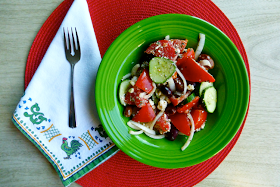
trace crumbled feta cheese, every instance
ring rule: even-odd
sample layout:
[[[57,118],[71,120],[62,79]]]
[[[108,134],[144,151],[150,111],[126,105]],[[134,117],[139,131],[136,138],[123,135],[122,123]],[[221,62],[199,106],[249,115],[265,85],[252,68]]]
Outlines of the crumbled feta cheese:
[[[134,88],[130,88],[128,91],[129,93],[133,93],[134,92]]]
[[[160,98],[160,100],[165,100],[169,105],[171,102],[171,100],[165,95],[161,95]]]
[[[154,100],[153,102],[150,98],[149,101],[149,102],[152,107],[154,104]]]
[[[188,90],[194,90],[195,89],[194,86],[195,85],[189,84],[187,87]]]
[[[145,98],[146,94],[147,93],[143,92],[139,94],[140,99],[141,98]]]
[[[150,98],[149,101],[149,103],[152,107],[154,110],[156,108],[154,102],[154,100],[153,102]]]
[[[162,111],[164,111],[167,106],[167,101],[166,101],[162,99],[161,99],[158,104],[157,108]]]

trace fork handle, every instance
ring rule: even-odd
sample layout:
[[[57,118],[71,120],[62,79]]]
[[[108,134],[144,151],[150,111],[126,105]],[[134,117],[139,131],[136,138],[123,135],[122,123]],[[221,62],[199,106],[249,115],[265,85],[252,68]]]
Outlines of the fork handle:
[[[69,127],[72,128],[76,128],[76,123],[75,110],[74,99],[73,86],[74,70],[74,66],[72,63],[71,68],[71,79],[70,81],[71,85],[71,89],[70,104],[69,120]]]

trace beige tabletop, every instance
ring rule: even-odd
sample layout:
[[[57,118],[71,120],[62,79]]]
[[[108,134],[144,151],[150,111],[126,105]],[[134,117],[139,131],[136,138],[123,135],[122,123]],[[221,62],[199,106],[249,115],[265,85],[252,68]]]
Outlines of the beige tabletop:
[[[221,9],[234,25],[242,40],[248,56],[251,73],[251,101],[250,108],[246,123],[238,142],[227,157],[214,172],[196,186],[200,187],[205,186],[280,186],[280,61],[280,0],[237,0],[233,1],[225,0],[212,0]],[[24,76],[27,57],[33,41],[41,26],[56,7],[63,1],[61,0],[0,0],[0,7],[0,130],[0,186],[46,186],[61,187],[63,186],[54,168],[35,146],[14,126],[11,120],[12,115],[24,91]],[[78,186],[75,182],[71,187]]]

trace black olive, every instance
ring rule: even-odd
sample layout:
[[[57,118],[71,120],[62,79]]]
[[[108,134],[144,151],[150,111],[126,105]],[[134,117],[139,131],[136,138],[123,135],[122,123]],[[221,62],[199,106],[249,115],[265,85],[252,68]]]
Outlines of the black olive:
[[[132,114],[133,110],[132,106],[128,105],[125,107],[124,114],[125,117],[130,117]]]
[[[175,87],[176,87],[176,91],[181,92],[185,91],[184,90],[184,86],[183,82],[181,78],[177,77],[178,78],[174,79]]]
[[[165,112],[167,115],[168,116],[174,115],[176,112],[177,111],[175,106],[173,105],[168,105],[166,109],[165,108]]]
[[[165,134],[166,139],[171,140],[169,141],[174,141],[178,135],[179,131],[172,123],[171,126],[171,127],[170,131]]]
[[[151,59],[155,57],[153,54],[150,54],[144,53],[144,55],[142,55],[141,60],[141,62],[150,62]]]
[[[160,87],[160,91],[165,95],[168,97],[172,97],[173,96],[172,92],[168,87],[163,85],[163,86]]]

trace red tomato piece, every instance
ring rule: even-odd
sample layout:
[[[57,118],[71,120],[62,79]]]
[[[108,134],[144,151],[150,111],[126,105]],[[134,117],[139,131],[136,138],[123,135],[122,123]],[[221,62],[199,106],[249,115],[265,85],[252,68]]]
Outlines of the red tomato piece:
[[[141,74],[138,78],[135,84],[136,86],[147,93],[150,93],[153,89],[153,84],[152,84],[153,82],[149,76],[148,70],[146,69],[144,69]]]
[[[178,76],[177,75],[177,71],[174,71],[176,72],[172,75],[172,79],[176,79]]]
[[[187,93],[177,98],[173,95],[173,96],[169,98],[171,102],[174,106],[176,106],[184,100],[189,96],[189,93]]]
[[[182,53],[187,45],[188,40],[186,39],[187,40],[172,39],[171,40],[171,41],[173,45],[175,48],[176,49],[178,49],[179,53]]]
[[[188,48],[186,52],[183,53],[183,57],[189,57],[193,59],[195,58],[195,50],[194,52],[193,48]]]
[[[164,113],[157,121],[154,127],[160,134],[163,134],[170,131],[171,127],[170,120],[169,121],[168,116]]]
[[[207,118],[207,111],[203,110],[205,109],[199,108],[201,109],[192,109],[191,114],[194,121],[195,126],[195,130],[196,129],[202,128],[201,127],[205,122]]]
[[[177,59],[178,55],[178,53],[176,53],[176,48],[175,48],[170,40],[160,40],[158,41],[153,43],[149,46],[145,52],[148,54],[152,54],[157,57],[164,57],[169,59],[173,61],[175,61]]]
[[[198,64],[195,60],[189,57],[184,57],[177,60],[177,66],[181,72],[184,76],[186,80],[194,82],[207,82],[205,81],[211,82],[215,82],[215,78]]]
[[[200,98],[198,97],[200,96],[196,96],[193,100],[186,104],[182,106],[177,108],[177,112],[182,113],[186,113],[191,109],[193,109],[191,108],[198,104]]]
[[[190,135],[190,122],[187,116],[187,114],[183,113],[176,113],[173,115],[169,116],[169,118],[171,121],[171,122],[179,131],[188,136]]]
[[[133,89],[134,91],[132,93],[128,92],[126,93],[125,98],[125,103],[129,105],[135,105],[139,108],[143,107],[148,101],[148,100],[142,97],[140,97],[140,94],[144,92],[139,88],[136,86],[134,86]]]
[[[133,121],[141,123],[144,123],[152,121],[155,117],[156,116],[154,111],[152,107],[148,102],[147,104],[140,109],[132,119]]]

